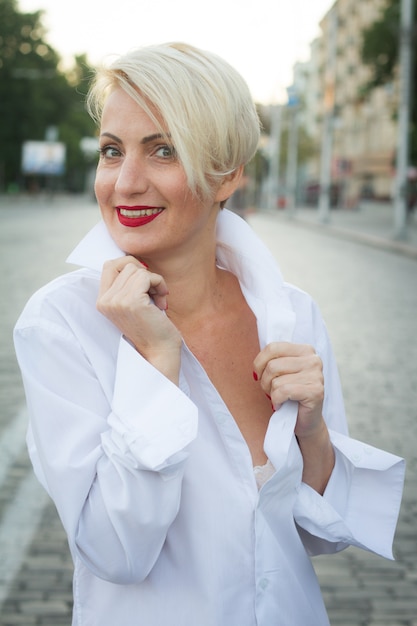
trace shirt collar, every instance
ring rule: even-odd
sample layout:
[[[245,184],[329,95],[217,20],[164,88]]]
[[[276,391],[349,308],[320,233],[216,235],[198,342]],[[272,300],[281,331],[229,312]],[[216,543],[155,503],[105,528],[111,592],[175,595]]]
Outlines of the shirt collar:
[[[219,266],[234,273],[239,280],[247,300],[251,297],[253,309],[253,297],[258,301],[258,311],[263,306],[266,317],[262,342],[279,341],[290,341],[295,323],[295,314],[283,287],[283,279],[276,261],[268,249],[247,222],[229,210],[223,208],[218,215],[216,232],[217,242],[217,262]],[[81,241],[67,259],[68,263],[88,268],[100,272],[105,261],[121,257],[124,253],[117,245],[111,237],[104,222],[100,221]]]
[[[256,315],[258,322],[259,339],[262,347],[273,341],[291,341],[296,321],[294,310],[287,291],[284,287],[283,277],[276,261],[272,254],[262,241],[245,221],[229,211],[223,211],[219,216],[217,224],[217,258],[219,263],[232,272],[238,277],[246,299]]]
[[[102,220],[94,226],[80,242],[67,258],[65,262],[101,272],[103,265],[106,261],[118,258],[124,256],[124,252],[120,249],[111,237],[104,222]]]
[[[266,266],[275,274],[275,279],[282,285],[282,277],[276,262],[269,251],[245,221],[227,209],[223,209],[219,214],[217,221],[217,258],[218,264],[234,273],[245,285],[250,290],[256,290]],[[125,254],[117,245],[110,235],[104,222],[102,220],[92,228],[71,253],[66,262],[101,272],[103,265],[105,261],[121,257]]]
[[[224,208],[219,214],[217,221],[217,264],[237,275],[246,299],[256,317],[261,348],[274,341],[291,341],[296,321],[295,313],[276,261],[268,249],[243,219]],[[272,415],[265,440],[265,450],[275,468],[277,478],[281,467],[284,467],[294,438],[294,429],[297,417],[297,403],[287,402]],[[119,248],[111,237],[104,223],[100,221],[78,245],[68,258],[67,262],[101,272],[105,261],[123,256],[124,252]],[[276,441],[280,441],[280,445],[277,449]]]

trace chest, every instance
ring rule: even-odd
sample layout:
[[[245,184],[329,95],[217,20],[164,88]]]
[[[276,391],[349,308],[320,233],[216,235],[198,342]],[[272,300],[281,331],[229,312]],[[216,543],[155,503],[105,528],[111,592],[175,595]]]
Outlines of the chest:
[[[248,307],[240,311],[239,315],[228,315],[219,320],[202,320],[199,332],[187,334],[184,338],[189,348],[202,366],[236,422],[249,448],[254,465],[263,465],[266,461],[263,445],[266,431],[272,411],[271,404],[259,382],[255,382],[253,376],[253,362],[260,350],[256,320]]]

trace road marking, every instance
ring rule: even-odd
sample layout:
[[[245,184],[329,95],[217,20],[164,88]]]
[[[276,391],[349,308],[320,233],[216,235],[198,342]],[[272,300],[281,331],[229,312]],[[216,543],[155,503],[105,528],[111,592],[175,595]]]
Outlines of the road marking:
[[[0,526],[0,607],[8,596],[12,582],[19,571],[31,542],[38,528],[43,511],[49,500],[49,497],[30,468],[27,474],[21,481],[12,501],[8,505],[3,514]],[[0,486],[4,483],[7,477],[7,472],[21,452],[25,444],[25,433],[27,425],[27,411],[23,408],[16,417],[4,431],[0,443],[0,458],[2,462],[0,468]]]
[[[3,431],[0,441],[0,488],[5,480],[9,470],[25,446],[25,438],[28,422],[28,415],[26,407],[23,407],[16,416]]]
[[[0,528],[0,607],[8,596],[11,585],[22,564],[28,548],[38,528],[44,508],[49,501],[49,497],[38,481],[33,472],[29,471],[27,475],[20,484],[14,499],[7,508],[3,516]]]

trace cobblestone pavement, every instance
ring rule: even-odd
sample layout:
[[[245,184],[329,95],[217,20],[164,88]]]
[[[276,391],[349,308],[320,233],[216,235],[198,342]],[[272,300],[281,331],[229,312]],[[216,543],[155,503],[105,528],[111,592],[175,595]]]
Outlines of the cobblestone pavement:
[[[344,238],[341,223],[345,216],[333,216],[338,230],[310,228],[311,215],[295,223],[284,216],[257,214],[249,218],[250,223],[266,242],[278,260],[285,278],[309,292],[319,304],[329,330],[340,371],[351,435],[357,438],[407,458],[407,471],[404,497],[394,545],[395,562],[352,548],[336,555],[313,559],[319,578],[332,626],[417,626],[417,313],[417,261],[408,256],[361,243],[352,240],[352,230],[358,224],[352,224]],[[387,230],[378,237],[390,236]]]
[[[54,277],[71,269],[65,262],[66,257],[86,231],[98,221],[99,213],[95,204],[87,199],[66,197],[58,198],[40,196],[33,198],[0,198],[0,291],[2,295],[0,307],[0,573],[0,626],[22,625],[67,626],[71,625],[72,593],[72,565],[65,536],[54,507],[33,476],[27,456],[24,439],[27,418],[24,406],[24,394],[12,342],[12,328],[29,296],[38,288]]]
[[[332,626],[417,626],[417,383],[417,261],[406,251],[380,245],[365,245],[342,233],[344,216],[335,216],[338,232],[330,227],[312,227],[312,214],[307,212],[294,222],[279,214],[254,213],[247,219],[276,255],[286,279],[309,291],[317,301],[327,322],[340,368],[352,436],[407,458],[407,475],[403,503],[394,546],[396,560],[392,562],[352,548],[339,554],[314,559]],[[11,201],[0,197],[0,286],[2,295],[0,318],[0,626],[70,626],[72,598],[71,588],[72,566],[64,534],[54,508],[33,477],[25,450],[24,437],[26,422],[23,391],[12,345],[11,332],[15,321],[29,295],[49,279],[70,269],[63,260],[85,231],[97,221],[98,209],[86,198],[16,198]],[[381,239],[390,236],[378,220],[372,227],[373,217],[366,213],[367,224],[362,230]],[[358,220],[351,214],[349,228],[358,231]],[[413,235],[406,244],[411,248],[414,244]]]

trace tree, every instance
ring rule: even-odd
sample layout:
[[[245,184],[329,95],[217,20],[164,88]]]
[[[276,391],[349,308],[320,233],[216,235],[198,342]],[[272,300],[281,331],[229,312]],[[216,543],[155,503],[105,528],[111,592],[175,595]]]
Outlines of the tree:
[[[83,189],[86,172],[91,166],[91,160],[81,151],[80,142],[85,137],[93,137],[96,133],[95,124],[87,113],[85,106],[85,97],[94,71],[89,64],[86,55],[76,56],[74,66],[66,74],[69,85],[67,91],[67,104],[68,108],[64,119],[59,125],[59,137],[66,145],[67,152],[66,159],[67,172],[66,177],[66,188],[71,191],[79,191]]]
[[[400,0],[388,0],[381,13],[379,19],[363,31],[362,48],[361,52],[362,60],[372,71],[372,77],[364,87],[364,93],[376,87],[392,83],[396,78],[398,69],[400,42]],[[413,161],[417,162],[417,50],[415,44],[413,48],[413,78],[411,82],[412,88],[412,107],[410,127],[410,156]],[[416,20],[417,12],[417,0],[414,0],[414,15]],[[412,34],[415,39],[416,31],[415,23]]]
[[[60,56],[46,41],[46,31],[42,24],[43,12],[23,13],[18,12],[16,0],[0,0],[0,144],[2,148],[0,156],[0,188],[6,189],[21,182],[20,168],[22,144],[27,140],[44,140],[47,128],[53,126],[57,128],[59,139],[73,142],[84,133],[92,134],[94,127],[83,107],[81,94],[77,92],[76,86],[70,83],[69,77],[59,70]],[[76,61],[76,69],[84,79],[85,72],[81,65],[86,63],[85,58],[79,57]],[[70,147],[68,151],[70,168],[74,157],[74,149]],[[59,134],[68,128],[72,129],[65,138]],[[79,158],[82,163],[82,155],[80,150]]]

